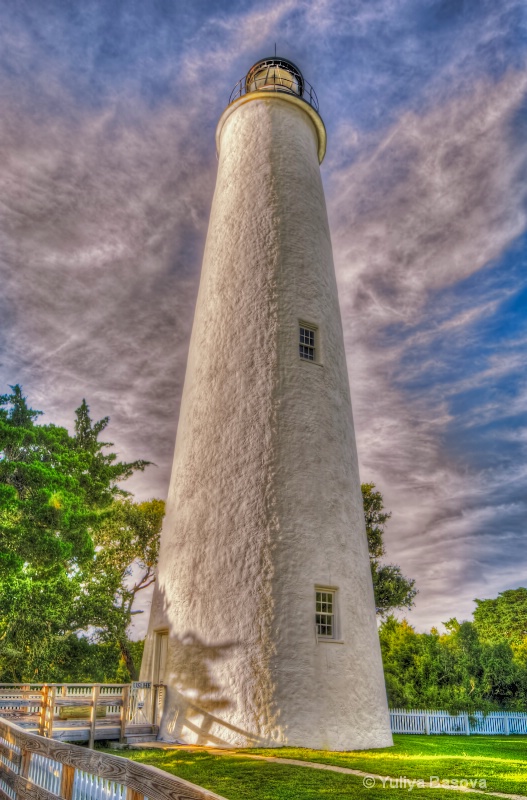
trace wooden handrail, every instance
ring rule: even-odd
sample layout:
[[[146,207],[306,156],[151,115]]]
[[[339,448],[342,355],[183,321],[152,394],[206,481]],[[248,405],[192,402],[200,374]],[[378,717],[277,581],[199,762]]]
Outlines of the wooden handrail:
[[[124,742],[130,726],[142,726],[141,730],[131,731],[128,735],[141,735],[147,733],[144,729],[144,725],[153,725],[150,734],[155,732],[155,724],[149,713],[151,706],[151,700],[147,693],[139,703],[137,693],[132,694],[131,684],[71,683],[59,684],[55,683],[43,684],[0,684],[0,716],[5,717],[25,727],[29,722],[34,732],[48,738],[53,736],[54,723],[60,722],[57,738],[66,738],[65,728],[71,727],[74,741],[84,737],[79,736],[80,727],[74,723],[70,726],[62,724],[67,720],[86,719],[86,737],[92,747],[96,738],[107,738],[101,735],[100,728],[108,729],[108,725],[116,729],[110,738],[115,738],[116,734]],[[137,717],[132,718],[141,708],[145,708],[145,712],[137,722]],[[136,688],[143,691],[145,686],[141,685]]]
[[[50,682],[34,683],[4,683],[0,682],[0,695],[5,693],[22,694],[32,694],[41,692],[45,686],[49,687],[72,689],[90,689],[96,685],[106,690],[111,689],[122,690],[131,684],[103,683],[54,683]]]
[[[104,793],[108,799],[121,797],[125,787],[127,800],[188,800],[227,800],[223,797],[152,766],[137,763],[128,759],[56,741],[28,732],[6,720],[0,718],[0,739],[1,751],[5,761],[0,761],[0,800],[74,800],[81,795],[86,798],[99,796],[101,788],[97,781],[86,780],[86,776],[92,776],[109,782]]]

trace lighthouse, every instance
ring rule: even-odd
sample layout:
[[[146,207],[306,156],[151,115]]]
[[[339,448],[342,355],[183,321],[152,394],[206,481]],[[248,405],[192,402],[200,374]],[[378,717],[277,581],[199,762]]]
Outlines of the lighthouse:
[[[187,364],[157,576],[140,679],[163,686],[160,740],[223,746],[297,746],[338,750],[389,746],[392,742],[377,627],[362,503],[344,341],[320,166],[326,150],[326,134],[314,90],[292,62],[276,57],[259,60],[236,87],[216,129],[218,169]]]

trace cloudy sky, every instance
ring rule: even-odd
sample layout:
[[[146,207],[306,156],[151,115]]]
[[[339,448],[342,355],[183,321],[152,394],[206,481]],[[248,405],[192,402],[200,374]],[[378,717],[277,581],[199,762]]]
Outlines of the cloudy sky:
[[[166,495],[188,344],[216,168],[214,129],[232,88],[253,62],[275,51],[295,62],[316,89],[328,134],[328,154],[322,166],[344,322],[362,479],[376,482],[393,514],[387,533],[388,558],[416,580],[420,593],[409,619],[420,631],[451,617],[470,618],[474,601],[527,583],[527,355],[527,10],[523,0],[281,0],[277,2],[216,2],[172,0],[3,0],[0,9],[0,393],[20,382],[33,407],[45,410],[45,420],[71,427],[74,410],[85,396],[95,418],[111,415],[110,436],[123,459],[148,458],[157,464],[129,484],[139,499]]]

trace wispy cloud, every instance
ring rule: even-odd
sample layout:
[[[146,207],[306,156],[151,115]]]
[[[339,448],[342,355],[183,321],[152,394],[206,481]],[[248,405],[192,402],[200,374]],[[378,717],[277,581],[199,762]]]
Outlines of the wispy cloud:
[[[457,613],[468,613],[468,598],[456,593],[456,575],[477,545],[481,519],[473,509],[468,520],[464,510],[478,497],[479,472],[445,444],[446,433],[457,424],[449,402],[451,396],[509,375],[518,375],[525,366],[525,353],[490,353],[478,367],[465,366],[464,344],[482,315],[493,315],[512,290],[505,285],[491,301],[476,290],[462,309],[439,294],[446,287],[453,287],[489,265],[525,230],[527,219],[523,176],[527,161],[526,148],[513,136],[512,121],[527,92],[527,76],[510,73],[497,83],[481,83],[422,114],[407,113],[373,145],[367,138],[351,165],[334,167],[329,180],[330,212],[347,340],[362,476],[378,481],[394,514],[389,537],[390,551],[422,585],[418,618],[432,622],[438,605],[429,591],[430,571],[445,597],[454,596]],[[419,381],[420,375],[429,379],[449,344],[455,348],[460,376],[447,371],[446,381]],[[505,413],[499,403],[476,411],[494,422]],[[503,524],[504,508],[488,507],[485,516]],[[462,519],[465,536],[453,549]],[[419,347],[419,361],[408,358]],[[518,552],[512,551],[509,558],[518,564]],[[500,562],[505,565],[508,554],[500,552]],[[494,548],[501,547],[495,530]],[[457,569],[446,568],[454,559]]]
[[[130,3],[125,15],[102,1],[61,9],[6,3],[1,16],[0,89],[4,109],[0,122],[0,277],[1,380],[23,383],[32,403],[56,423],[71,424],[72,411],[85,396],[95,416],[111,415],[110,434],[124,458],[149,458],[158,464],[130,484],[141,498],[166,493],[201,259],[215,177],[214,128],[233,85],[253,61],[274,49],[298,62],[319,93],[329,136],[328,156],[323,166],[340,289],[363,477],[377,481],[394,513],[388,529],[388,554],[418,580],[421,592],[414,619],[420,624],[439,622],[436,615],[469,614],[472,598],[485,592],[480,569],[492,570],[488,592],[508,586],[521,559],[519,509],[524,478],[516,452],[526,444],[509,415],[523,412],[524,330],[493,336],[484,329],[491,319],[501,331],[521,285],[520,249],[509,264],[503,256],[526,228],[526,150],[521,132],[527,83],[519,2],[464,4],[385,0],[363,2],[283,0],[276,3],[217,4],[212,12],[200,3],[191,6]]]

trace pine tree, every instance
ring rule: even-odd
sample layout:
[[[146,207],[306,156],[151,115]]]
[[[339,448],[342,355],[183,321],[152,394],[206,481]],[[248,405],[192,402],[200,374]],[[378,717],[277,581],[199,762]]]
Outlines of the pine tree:
[[[59,680],[68,637],[76,636],[86,582],[86,573],[90,571],[96,556],[94,538],[115,503],[126,495],[118,483],[147,465],[146,461],[118,462],[115,454],[106,452],[111,445],[98,440],[108,423],[108,418],[92,423],[85,400],[76,412],[75,433],[72,437],[65,428],[37,422],[42,412],[30,409],[19,385],[11,387],[12,394],[0,396],[0,609],[0,680]]]

